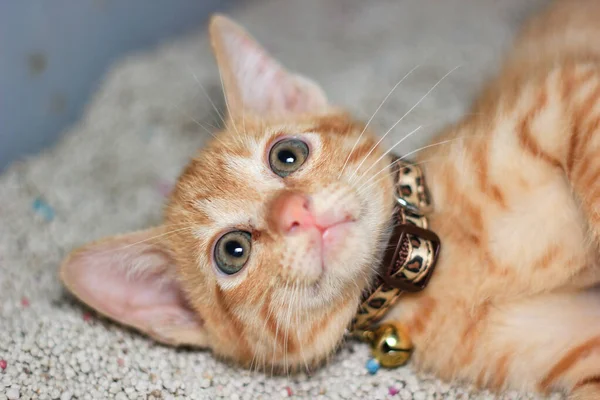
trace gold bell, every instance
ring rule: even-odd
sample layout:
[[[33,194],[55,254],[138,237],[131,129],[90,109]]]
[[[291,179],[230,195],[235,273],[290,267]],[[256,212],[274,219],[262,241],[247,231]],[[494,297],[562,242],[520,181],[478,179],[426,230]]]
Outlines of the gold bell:
[[[397,322],[388,322],[377,326],[374,330],[364,332],[364,337],[370,344],[372,352],[374,358],[378,360],[381,366],[388,368],[394,368],[404,365],[410,358],[413,348],[407,329],[401,324]]]

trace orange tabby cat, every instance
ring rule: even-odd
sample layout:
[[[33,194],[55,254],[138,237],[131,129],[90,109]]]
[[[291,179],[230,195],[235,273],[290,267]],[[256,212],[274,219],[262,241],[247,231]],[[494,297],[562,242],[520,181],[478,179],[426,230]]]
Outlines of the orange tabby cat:
[[[234,23],[220,16],[211,21],[210,31],[226,94],[229,113],[228,125],[185,169],[169,202],[163,226],[95,242],[75,251],[62,266],[61,275],[67,287],[86,303],[108,317],[144,332],[163,343],[199,345],[244,365],[286,369],[319,363],[337,347],[357,308],[361,292],[370,284],[389,236],[394,199],[390,160],[364,125],[329,105],[317,84],[286,71]],[[445,132],[441,140],[456,138],[451,144],[429,148],[422,157],[436,161],[424,165],[435,208],[430,217],[431,228],[441,237],[443,248],[437,268],[426,291],[403,297],[385,318],[405,322],[416,347],[412,365],[448,380],[462,380],[493,389],[562,390],[570,393],[572,399],[600,399],[600,292],[590,288],[600,280],[600,268],[597,264],[600,219],[600,0],[561,0],[528,24],[500,75],[486,89],[467,118]]]

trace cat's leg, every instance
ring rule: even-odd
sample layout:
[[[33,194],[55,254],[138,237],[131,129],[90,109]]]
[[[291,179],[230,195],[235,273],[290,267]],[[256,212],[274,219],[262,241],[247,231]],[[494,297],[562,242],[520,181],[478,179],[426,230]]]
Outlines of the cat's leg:
[[[531,390],[545,393],[556,390],[570,393],[570,399],[592,400],[600,398],[600,289],[592,289],[578,292],[547,294],[505,305],[488,305],[485,310],[476,311],[477,318],[474,326],[467,320],[468,332],[451,352],[447,349],[452,346],[439,335],[435,342],[424,346],[424,367],[435,368],[436,359],[444,364],[436,365],[441,375],[450,378],[461,378],[495,390],[501,390],[506,388]],[[456,328],[459,318],[449,322]],[[444,361],[444,352],[449,355]],[[435,328],[446,329],[442,326]]]

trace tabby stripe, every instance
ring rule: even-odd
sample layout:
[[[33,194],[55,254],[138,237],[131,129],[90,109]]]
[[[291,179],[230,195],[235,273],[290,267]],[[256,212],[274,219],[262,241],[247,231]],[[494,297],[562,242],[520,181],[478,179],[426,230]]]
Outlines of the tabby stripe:
[[[579,144],[579,139],[582,129],[581,125],[583,124],[584,120],[590,113],[593,107],[597,102],[600,95],[600,85],[596,85],[595,89],[586,97],[577,113],[573,119],[576,122],[570,139],[570,143],[567,161],[567,172],[570,176],[575,162],[575,155],[581,150]],[[591,137],[590,133],[594,129],[588,129],[585,138],[582,142],[587,143]]]
[[[278,329],[278,325],[273,312],[269,312],[270,307],[272,298],[272,291],[269,291],[268,296],[261,310],[261,316],[265,322],[267,328],[271,334],[273,338],[277,341],[277,346],[282,348],[285,344],[284,337],[280,333]]]
[[[465,343],[466,347],[460,364],[464,365],[468,365],[472,363],[475,356],[476,341],[479,335],[481,321],[487,318],[490,311],[489,303],[484,303],[478,307],[474,315],[468,319],[465,329],[462,336],[462,342]]]
[[[494,388],[499,390],[502,389],[505,384],[508,373],[509,362],[512,357],[512,353],[506,353],[498,360],[493,378],[490,384],[491,388]]]
[[[596,160],[596,154],[589,151],[589,144],[594,132],[596,132],[600,127],[600,116],[595,118],[592,122],[588,124],[588,128],[586,131],[584,136],[580,142],[580,148],[579,152],[583,153],[584,157],[582,157],[577,165],[573,166],[577,168],[577,172],[579,176],[579,180],[585,176],[590,168],[591,163]],[[585,149],[588,151],[584,153]]]
[[[540,381],[539,386],[540,391],[547,392],[551,385],[555,381],[578,362],[582,358],[588,355],[593,348],[600,346],[600,337],[595,337],[576,347],[570,351],[557,363],[555,365],[544,378]]]
[[[561,253],[561,248],[556,245],[552,245],[547,248],[545,253],[537,260],[533,263],[533,269],[547,269],[552,263]]]
[[[556,167],[562,167],[561,162],[544,151],[543,151],[538,142],[533,137],[531,133],[531,124],[534,116],[540,112],[547,102],[547,96],[546,92],[542,90],[540,94],[537,102],[522,120],[518,127],[518,139],[523,148],[535,157],[538,157]]]
[[[478,178],[478,182],[481,190],[485,191],[488,185],[488,159],[487,159],[489,148],[489,140],[479,140],[478,144],[473,146],[475,147],[471,153],[473,156],[475,167]]]
[[[590,171],[593,171],[592,175],[583,183],[581,185],[582,188],[590,188],[594,186],[598,181],[599,178],[600,180],[600,168],[596,168],[595,170],[590,169]]]
[[[428,322],[431,317],[434,307],[435,309],[436,302],[433,298],[425,297],[419,303],[419,312],[415,313],[415,314],[412,320],[408,325],[410,332],[416,335],[422,334]]]
[[[591,384],[600,385],[600,375],[595,375],[584,379],[575,384],[572,390],[574,391],[575,390],[587,385]]]
[[[330,309],[322,318],[314,322],[311,327],[309,335],[304,343],[307,345],[311,345],[318,336],[329,324],[332,320],[333,315],[337,313],[339,309],[340,311],[348,307],[348,303],[351,301],[351,297],[346,297],[339,306],[335,306]]]
[[[498,186],[489,182],[489,162],[488,158],[489,152],[489,140],[481,140],[479,146],[470,153],[472,154],[479,185],[481,191],[489,196],[503,208],[506,208],[506,203],[503,195]]]
[[[507,207],[505,199],[499,187],[493,184],[490,188],[490,192],[491,196],[503,209],[507,209]]]

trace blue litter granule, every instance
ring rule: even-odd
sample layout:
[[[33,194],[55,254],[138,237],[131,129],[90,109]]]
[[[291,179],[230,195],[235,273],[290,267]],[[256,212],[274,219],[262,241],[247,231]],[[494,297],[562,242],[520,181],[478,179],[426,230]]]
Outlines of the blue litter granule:
[[[379,363],[376,359],[372,358],[368,360],[366,364],[366,367],[368,371],[371,375],[375,375],[380,368],[380,364]]]
[[[40,197],[37,197],[33,202],[32,207],[36,213],[37,212],[40,215],[47,221],[52,221],[55,215],[54,210],[49,204]]]

